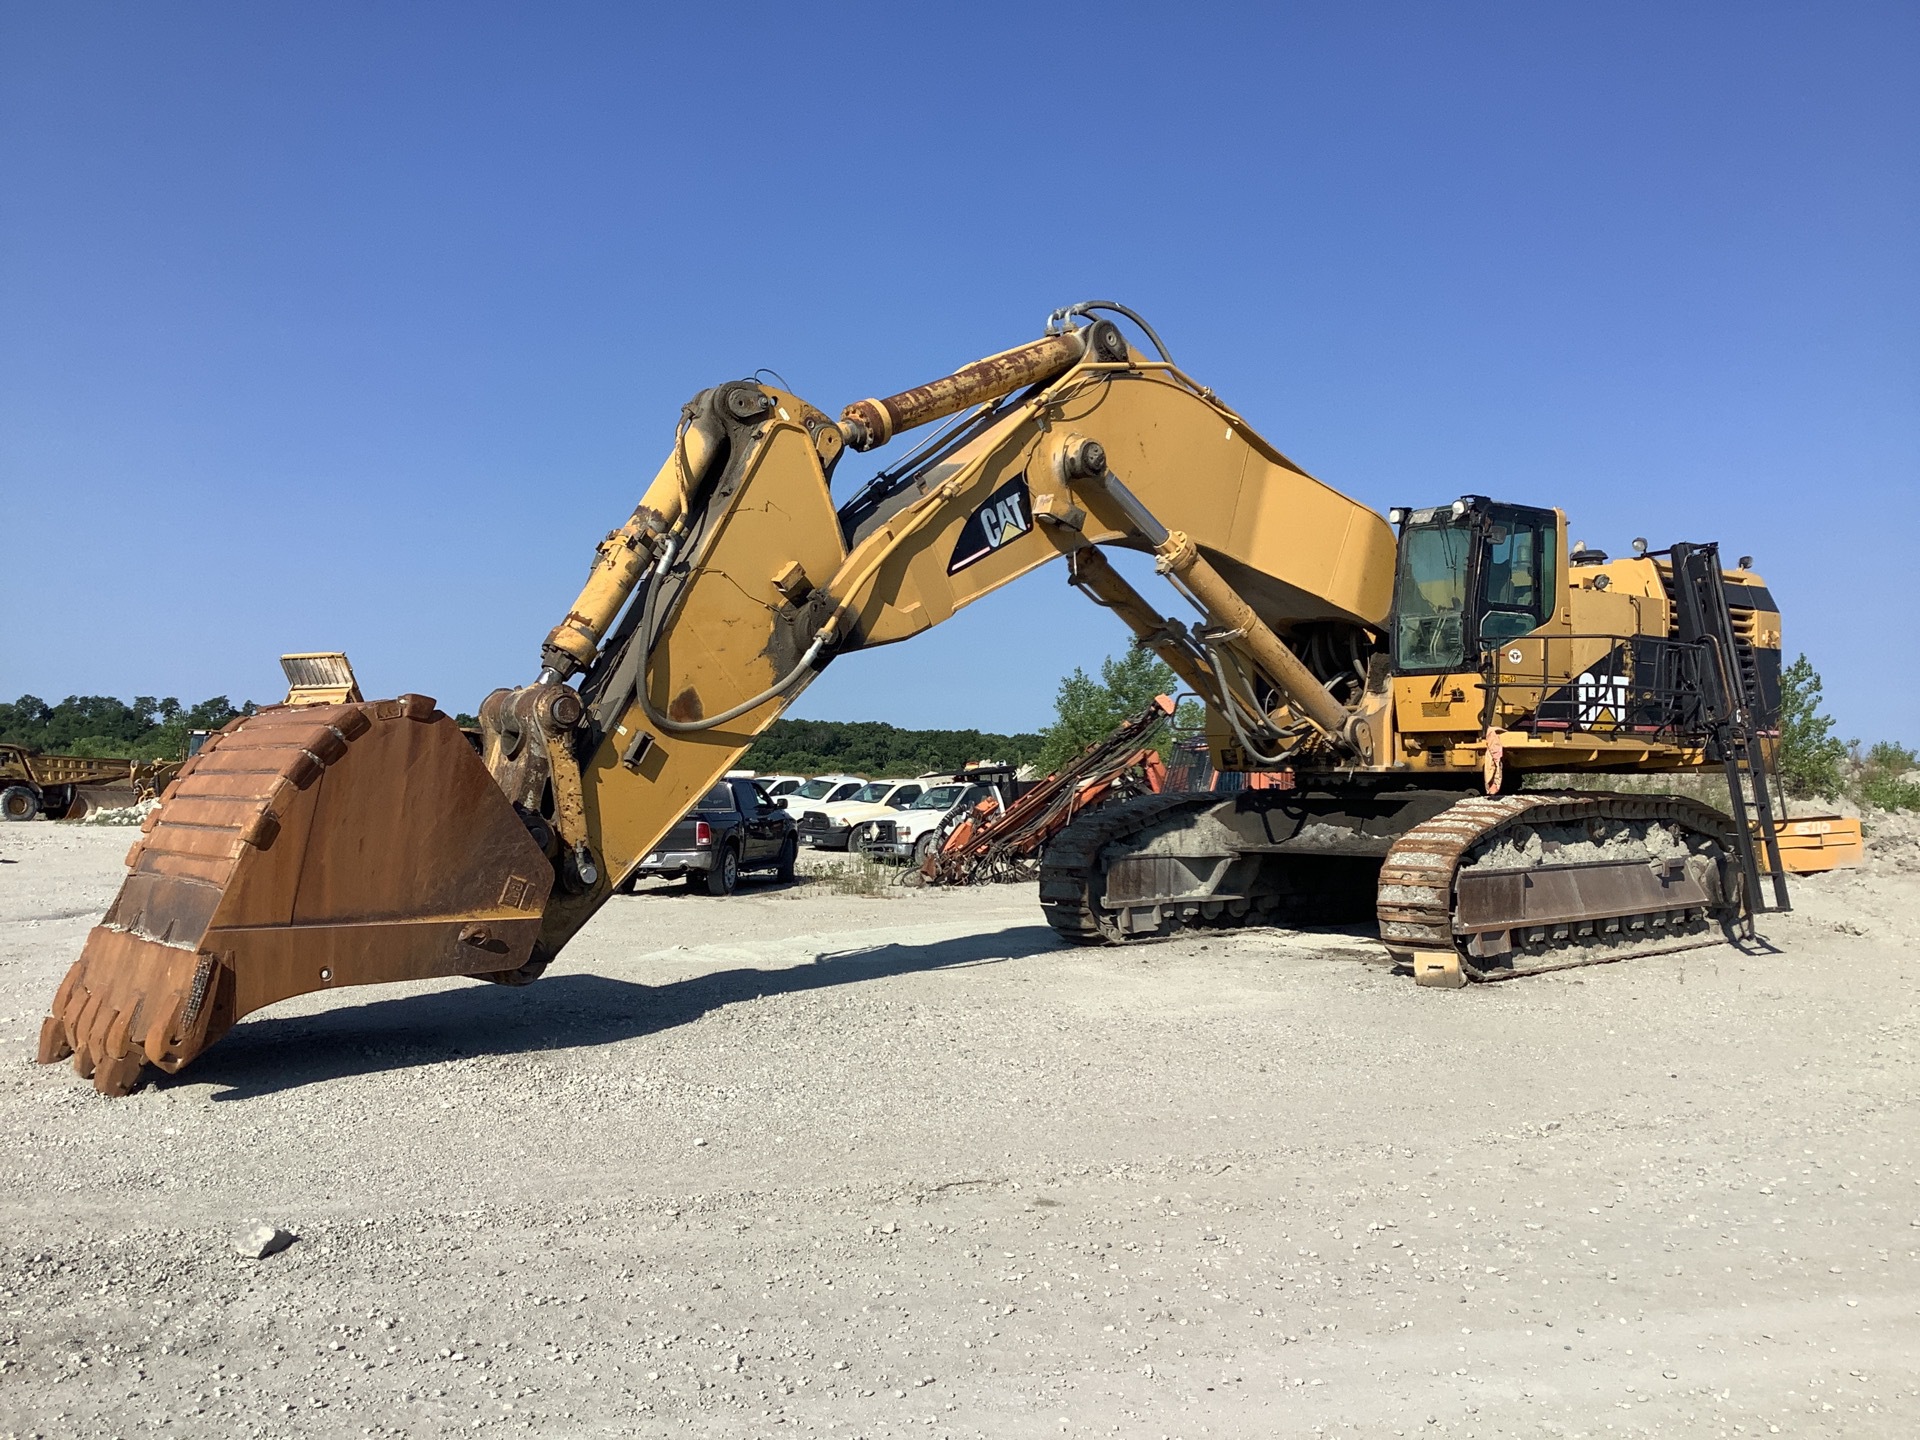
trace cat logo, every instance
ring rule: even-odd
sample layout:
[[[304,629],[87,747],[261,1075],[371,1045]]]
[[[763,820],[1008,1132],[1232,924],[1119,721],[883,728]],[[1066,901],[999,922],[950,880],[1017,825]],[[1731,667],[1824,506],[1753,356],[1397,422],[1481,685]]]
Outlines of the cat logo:
[[[1022,473],[994,492],[968,519],[962,527],[949,563],[948,574],[952,575],[983,559],[1031,529],[1031,511],[1026,479]]]
[[[1628,701],[1628,678],[1618,674],[1596,674],[1589,672],[1575,677],[1575,723],[1579,728],[1596,731],[1617,729],[1626,724]]]
[[[1637,647],[1617,646],[1567,683],[1542,697],[1538,713],[1579,730],[1607,733],[1650,722],[1646,710],[1651,698],[1634,684],[1632,677],[1636,670],[1644,672],[1653,662],[1637,653]],[[1517,675],[1509,675],[1510,682],[1520,679]]]

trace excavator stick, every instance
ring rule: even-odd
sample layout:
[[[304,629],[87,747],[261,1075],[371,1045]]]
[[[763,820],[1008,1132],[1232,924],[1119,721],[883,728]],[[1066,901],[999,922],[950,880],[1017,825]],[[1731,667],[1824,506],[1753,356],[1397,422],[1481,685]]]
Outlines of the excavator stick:
[[[59,990],[39,1042],[41,1064],[66,1058],[105,1095],[127,1094],[147,1063],[177,1073],[249,1013],[296,994],[351,985],[462,975],[507,979],[530,960],[554,870],[461,731],[425,697],[408,695],[384,702],[273,707],[227,726],[184,766],[128,857],[130,874]]]

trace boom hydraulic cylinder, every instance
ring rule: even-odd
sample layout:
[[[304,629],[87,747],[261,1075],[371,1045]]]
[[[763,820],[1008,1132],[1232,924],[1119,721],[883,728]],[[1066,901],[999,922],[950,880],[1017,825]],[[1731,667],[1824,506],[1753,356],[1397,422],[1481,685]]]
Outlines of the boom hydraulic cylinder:
[[[1346,732],[1349,712],[1201,553],[1189,535],[1166,528],[1107,467],[1105,450],[1098,442],[1070,437],[1061,447],[1059,465],[1064,479],[1085,481],[1105,496],[1131,527],[1154,551],[1160,569],[1178,579],[1214,623],[1227,629],[1293,708],[1342,748],[1353,748]]]

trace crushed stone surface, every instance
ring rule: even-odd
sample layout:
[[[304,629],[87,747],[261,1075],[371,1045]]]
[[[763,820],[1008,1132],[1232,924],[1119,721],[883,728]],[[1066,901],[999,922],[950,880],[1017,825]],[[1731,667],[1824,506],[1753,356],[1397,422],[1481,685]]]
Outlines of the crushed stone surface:
[[[1654,821],[1600,821],[1598,839],[1586,825],[1559,824],[1538,826],[1501,837],[1469,855],[1462,869],[1523,870],[1545,865],[1555,865],[1684,859],[1690,852],[1685,833],[1679,828]]]
[[[1396,1436],[1907,1436],[1920,1432],[1919,882],[1883,860],[1797,883],[1795,912],[1762,921],[1774,954],[1707,950],[1465,991],[1422,990],[1379,965],[1365,931],[1244,931],[1116,950],[1062,947],[1042,921],[1031,885],[860,896],[751,878],[725,901],[661,887],[615,900],[532,987],[437,981],[307,995],[251,1017],[186,1073],[113,1101],[30,1055],[51,994],[120,881],[125,832],[39,822],[0,827],[0,1436]],[[259,1260],[235,1252],[256,1224],[299,1238]]]

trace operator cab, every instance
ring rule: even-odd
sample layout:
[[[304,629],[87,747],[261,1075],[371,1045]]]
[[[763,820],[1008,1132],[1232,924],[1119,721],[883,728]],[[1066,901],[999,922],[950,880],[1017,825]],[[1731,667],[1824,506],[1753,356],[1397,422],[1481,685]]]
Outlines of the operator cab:
[[[1480,496],[1466,496],[1450,505],[1413,510],[1395,507],[1388,518],[1400,530],[1392,628],[1395,666],[1399,672],[1448,672],[1478,668],[1482,651],[1507,639],[1536,631],[1553,617],[1559,586],[1559,518],[1554,510],[1497,503]]]

